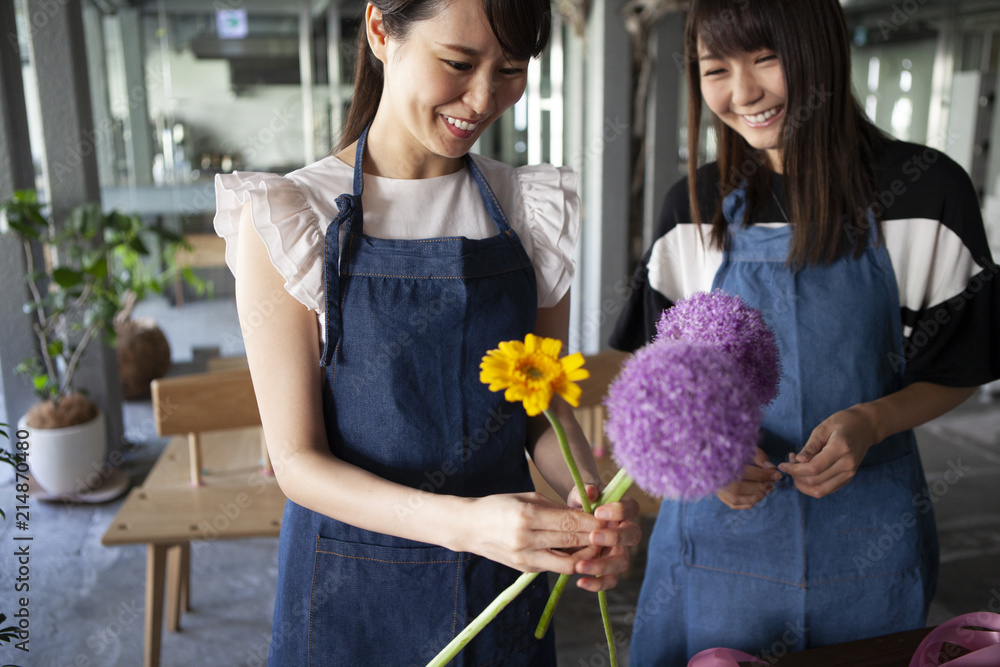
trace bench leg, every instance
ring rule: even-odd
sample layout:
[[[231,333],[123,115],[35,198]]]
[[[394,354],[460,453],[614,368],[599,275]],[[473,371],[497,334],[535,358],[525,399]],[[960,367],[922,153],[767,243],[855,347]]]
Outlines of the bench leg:
[[[183,551],[186,544],[179,544],[168,547],[167,554],[166,591],[166,616],[167,630],[171,632],[178,632],[179,627],[182,599],[182,591],[184,587],[182,575],[183,565]]]
[[[190,599],[190,563],[191,557],[190,542],[186,542],[181,545],[180,587],[180,608],[182,612],[191,612]]]
[[[196,431],[188,434],[189,453],[190,463],[190,483],[192,488],[196,488],[203,485],[202,478],[202,466],[200,446],[200,435]]]
[[[146,584],[145,599],[144,656],[143,663],[144,667],[159,667],[163,620],[164,580],[168,545],[148,543],[147,550]]]

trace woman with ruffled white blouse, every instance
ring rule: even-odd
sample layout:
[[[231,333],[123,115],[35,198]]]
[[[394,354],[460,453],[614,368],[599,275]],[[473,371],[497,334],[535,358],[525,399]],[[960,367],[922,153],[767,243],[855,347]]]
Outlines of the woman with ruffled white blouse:
[[[360,40],[355,95],[339,152],[285,176],[242,172],[217,177],[217,232],[227,240],[227,262],[236,276],[238,310],[266,439],[278,481],[289,499],[283,520],[270,664],[413,664],[430,658],[523,570],[584,574],[577,585],[591,591],[612,588],[626,565],[625,547],[639,542],[634,501],[604,506],[595,517],[582,513],[554,434],[543,416],[532,418],[478,381],[478,360],[500,342],[534,333],[566,341],[573,250],[580,221],[575,175],[568,169],[537,165],[518,169],[468,153],[482,131],[519,98],[525,89],[527,60],[541,52],[549,35],[549,0],[519,0],[514,8],[495,0],[383,0],[368,5]],[[542,577],[463,651],[460,664],[555,665],[552,636],[536,641],[531,634],[548,593]],[[553,406],[564,422],[591,494],[601,485],[591,453],[568,405],[555,397]],[[525,453],[526,449],[548,482],[568,499],[565,505],[533,493]]]

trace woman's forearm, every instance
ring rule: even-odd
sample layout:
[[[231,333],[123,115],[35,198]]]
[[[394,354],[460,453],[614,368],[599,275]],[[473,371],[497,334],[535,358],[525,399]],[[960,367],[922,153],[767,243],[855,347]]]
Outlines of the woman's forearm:
[[[874,426],[877,437],[876,442],[880,442],[897,433],[919,426],[948,412],[966,400],[975,393],[977,387],[952,387],[924,382],[916,382],[899,391],[871,402],[860,404],[857,408],[866,414]]]
[[[346,523],[372,531],[461,550],[460,539],[462,530],[455,518],[462,517],[461,498],[396,484],[314,448],[292,448],[278,445],[274,468],[278,482],[288,498],[299,505]]]
[[[555,433],[544,414],[529,420],[529,449],[532,459],[539,471],[552,488],[565,500],[575,485],[563,456]],[[558,397],[554,397],[550,407],[554,410],[562,423],[575,460],[585,484],[592,484],[601,488],[600,479],[590,445],[574,415],[572,408]]]

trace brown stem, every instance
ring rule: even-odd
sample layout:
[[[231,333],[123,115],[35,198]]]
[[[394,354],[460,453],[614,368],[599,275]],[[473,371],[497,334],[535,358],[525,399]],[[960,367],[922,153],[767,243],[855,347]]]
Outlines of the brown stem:
[[[85,348],[98,328],[98,324],[92,324],[86,331],[80,342],[77,346],[67,366],[63,382],[60,388],[60,395],[64,394],[71,385],[72,378],[80,358]]]
[[[81,307],[88,300],[93,289],[92,284],[87,284],[81,293],[67,309],[67,311],[75,310]]]
[[[39,340],[42,358],[47,374],[53,383],[58,384],[58,377],[50,355],[48,351],[48,333],[36,322],[33,328]]]
[[[122,325],[129,320],[134,309],[138,301],[138,296],[136,292],[130,289],[126,293],[122,309],[114,316],[114,324],[116,328]]]
[[[27,284],[34,300],[40,304],[42,299],[40,291],[34,278],[34,261],[32,247],[29,240],[23,241],[27,273]],[[42,327],[46,327],[47,323],[44,311],[40,305],[36,312],[36,317]]]

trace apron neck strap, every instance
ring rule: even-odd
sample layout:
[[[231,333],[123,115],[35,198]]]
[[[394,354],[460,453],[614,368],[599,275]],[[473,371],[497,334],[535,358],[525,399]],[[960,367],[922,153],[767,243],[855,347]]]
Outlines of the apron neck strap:
[[[499,233],[508,237],[516,236],[510,226],[507,218],[494,192],[479,168],[469,154],[465,154],[465,160],[468,168],[477,185],[483,201],[490,216]]]
[[[325,338],[323,351],[321,357],[321,366],[325,367],[330,365],[340,336],[341,324],[340,310],[337,300],[339,296],[340,230],[343,225],[346,232],[363,233],[363,212],[362,197],[364,185],[362,163],[369,125],[362,132],[357,143],[354,167],[353,194],[343,194],[336,198],[338,213],[336,217],[327,228],[324,240],[324,303],[325,307],[324,320]]]
[[[364,183],[363,160],[370,125],[362,131],[357,143],[354,165],[353,194],[343,194],[336,198],[338,214],[326,230],[324,246],[325,340],[320,366],[330,366],[341,332],[341,316],[338,300],[340,292],[339,286],[341,261],[340,230],[343,226],[346,233],[357,236],[363,234],[363,210],[362,199]],[[488,182],[470,155],[466,153],[464,160],[477,185],[484,204],[499,233],[511,242],[524,253],[516,234],[511,228],[502,207]]]

